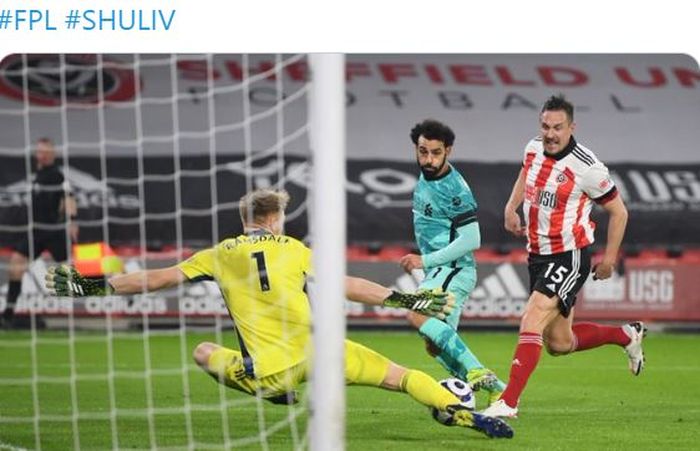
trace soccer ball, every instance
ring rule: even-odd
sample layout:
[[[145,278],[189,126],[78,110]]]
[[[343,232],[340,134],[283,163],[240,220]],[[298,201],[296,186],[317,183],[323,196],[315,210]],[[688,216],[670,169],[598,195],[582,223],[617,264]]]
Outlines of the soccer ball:
[[[448,378],[440,381],[441,385],[452,393],[460,400],[460,404],[471,410],[475,410],[476,406],[475,396],[468,383],[456,378]],[[435,408],[431,408],[432,417],[438,422],[444,425],[452,425],[452,416],[448,413]]]

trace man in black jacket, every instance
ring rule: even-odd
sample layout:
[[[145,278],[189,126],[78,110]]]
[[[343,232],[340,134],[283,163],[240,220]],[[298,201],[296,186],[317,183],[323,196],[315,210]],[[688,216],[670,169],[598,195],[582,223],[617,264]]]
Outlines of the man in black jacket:
[[[60,262],[67,260],[70,241],[78,241],[78,227],[75,221],[77,210],[76,205],[64,176],[56,162],[56,152],[53,142],[48,138],[39,138],[35,148],[36,170],[31,187],[31,199],[28,211],[28,225],[26,235],[14,245],[14,250],[9,261],[9,282],[5,308],[1,320],[5,327],[11,327],[18,324],[14,315],[16,303],[21,291],[22,278],[30,261],[39,257],[44,250],[48,250],[55,261]]]

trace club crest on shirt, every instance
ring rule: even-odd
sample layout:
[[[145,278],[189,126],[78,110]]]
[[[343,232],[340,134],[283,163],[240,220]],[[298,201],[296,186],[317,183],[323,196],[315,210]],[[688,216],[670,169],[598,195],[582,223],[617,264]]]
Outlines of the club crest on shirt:
[[[455,196],[455,197],[452,198],[451,202],[454,207],[456,207],[460,206],[462,202],[460,198]]]
[[[557,183],[560,184],[567,183],[565,182],[569,179],[568,178],[564,173],[561,173],[557,175],[556,180]]]

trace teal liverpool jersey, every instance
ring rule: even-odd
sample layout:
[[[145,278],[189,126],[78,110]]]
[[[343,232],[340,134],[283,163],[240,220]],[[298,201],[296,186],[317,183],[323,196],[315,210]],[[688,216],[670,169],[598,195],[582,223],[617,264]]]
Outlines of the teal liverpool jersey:
[[[477,204],[469,186],[459,172],[448,163],[449,171],[438,179],[428,180],[421,174],[414,190],[413,203],[414,233],[418,247],[422,255],[428,254],[444,248],[457,238],[459,228],[476,220]],[[472,251],[447,265],[454,267],[475,267],[475,262]],[[425,268],[426,274],[431,268]]]

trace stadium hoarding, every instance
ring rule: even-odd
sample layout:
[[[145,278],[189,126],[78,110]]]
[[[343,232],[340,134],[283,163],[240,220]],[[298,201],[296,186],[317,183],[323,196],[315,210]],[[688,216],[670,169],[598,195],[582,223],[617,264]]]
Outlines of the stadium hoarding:
[[[293,197],[287,231],[297,237],[307,237],[306,190],[310,183],[307,105],[303,90],[309,76],[305,55],[284,56],[284,64],[275,69],[275,55],[64,55],[12,55],[0,61],[0,247],[14,242],[25,223],[30,168],[27,152],[39,136],[53,137],[78,204],[83,240],[135,245],[143,235],[148,249],[176,245],[182,231],[182,244],[201,248],[238,231],[237,199],[248,189],[275,185],[281,174]],[[694,225],[700,223],[700,160],[695,129],[700,115],[700,69],[691,56],[678,54],[496,55],[357,55],[347,55],[347,78],[348,243],[408,243],[413,240],[410,222],[411,193],[418,173],[408,134],[412,125],[428,116],[442,120],[454,127],[457,137],[451,159],[466,177],[479,203],[483,242],[489,246],[515,246],[519,244],[502,229],[502,209],[518,171],[524,145],[537,131],[538,106],[551,94],[563,92],[576,104],[577,138],[608,164],[631,213],[626,242],[642,245],[700,245]],[[599,223],[599,237],[605,233],[606,222]],[[95,90],[103,83],[102,100]],[[65,87],[56,73],[65,73]],[[173,129],[176,111],[178,130]]]
[[[700,261],[667,258],[645,259],[626,259],[624,275],[617,274],[607,281],[588,281],[580,293],[576,305],[576,318],[580,320],[628,320],[633,319],[664,322],[700,322],[700,293],[695,289]],[[218,288],[213,282],[185,284],[181,288],[152,294],[126,297],[112,296],[104,298],[92,297],[73,300],[48,296],[43,287],[43,279],[48,264],[39,258],[23,278],[23,292],[18,302],[18,313],[25,314],[29,311],[52,318],[61,318],[72,315],[78,318],[98,318],[108,315],[137,322],[144,316],[161,320],[160,325],[178,326],[178,316],[203,319],[229,315]],[[479,263],[477,285],[462,311],[462,321],[468,324],[499,321],[512,325],[521,314],[529,293],[527,267],[522,259],[504,256]],[[355,276],[364,277],[406,292],[415,290],[422,275],[420,271],[410,275],[402,272],[396,262],[357,260],[348,262],[348,272]],[[349,324],[376,325],[405,325],[405,311],[346,302],[346,311]],[[6,262],[4,262],[0,281],[0,309],[4,307],[7,284]],[[174,263],[173,258],[147,260],[148,267],[161,267]],[[126,258],[127,271],[139,270],[142,259]]]
[[[700,265],[699,261],[686,261],[669,258],[659,259],[630,259],[625,260],[624,274],[615,273],[609,280],[595,281],[590,277],[577,297],[576,316],[577,320],[624,320],[637,319],[655,321],[700,321],[700,292],[696,291],[697,276]],[[462,312],[463,321],[504,319],[511,320],[519,318],[529,296],[529,280],[526,262],[503,255],[501,258],[479,263],[477,284]],[[422,274],[409,275],[402,272],[396,262],[349,262],[348,271],[354,275],[370,278],[384,284],[391,285],[403,290],[415,290]],[[384,314],[402,316],[398,313],[383,312],[386,309],[364,309],[369,310],[379,310]],[[355,315],[360,314],[357,307]]]
[[[700,67],[688,54],[350,54],[346,56],[348,158],[362,160],[380,157],[390,160],[413,161],[408,133],[413,124],[429,116],[451,124],[457,135],[454,160],[517,162],[527,141],[537,133],[537,112],[546,97],[564,92],[576,106],[579,140],[593,149],[606,162],[664,163],[697,161],[696,128],[700,90]],[[285,137],[308,122],[303,88],[310,77],[305,55],[285,56],[278,68],[276,55],[125,55],[58,55],[35,54],[26,56],[26,68],[20,55],[11,55],[0,61],[0,115],[1,149],[20,156],[31,143],[25,142],[24,115],[30,124],[31,138],[48,135],[61,144],[65,126],[71,156],[109,155],[113,156],[172,155],[175,140],[181,155],[241,155],[275,147],[278,135],[276,114],[261,114],[278,106],[279,98],[293,99],[283,107]],[[308,140],[296,139],[284,142],[285,155],[308,156]],[[173,130],[173,107],[177,110],[179,130]],[[254,120],[248,125],[243,117],[246,107]],[[209,98],[214,98],[214,115],[209,111]],[[57,75],[63,66],[64,84]],[[104,91],[100,105],[100,83]]]
[[[179,229],[182,244],[199,249],[220,239],[240,232],[237,201],[246,189],[246,169],[231,156],[219,156],[215,169],[211,168],[209,156],[180,157],[180,172],[175,175],[173,158],[150,157],[143,160],[144,179],[139,178],[136,159],[115,157],[106,161],[112,181],[102,182],[100,159],[85,157],[71,158],[66,173],[79,208],[82,241],[108,241],[114,245],[138,245],[143,227],[148,248],[156,249],[177,244]],[[650,164],[612,163],[609,169],[630,213],[625,242],[637,246],[700,246],[700,237],[696,225],[700,223],[700,164]],[[417,179],[415,163],[381,160],[350,160],[347,165],[347,234],[349,243],[405,244],[413,242],[411,218],[412,191]],[[453,163],[466,177],[477,199],[483,245],[495,247],[521,247],[521,243],[505,231],[502,225],[502,212],[519,169],[518,163],[487,163],[458,161]],[[301,158],[289,157],[282,159],[269,157],[260,161],[249,172],[259,186],[274,186],[280,173],[286,176],[285,188],[292,194],[292,202],[288,210],[286,229],[292,236],[307,237],[308,217],[305,201],[310,180],[310,165]],[[0,236],[0,246],[10,246],[26,228],[29,184],[24,177],[25,158],[2,158],[3,169],[0,173],[0,222],[4,228]],[[605,237],[608,221],[595,206],[592,218],[598,222],[597,237]],[[213,236],[212,230],[218,231],[219,237]]]

